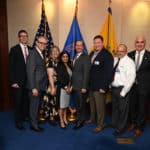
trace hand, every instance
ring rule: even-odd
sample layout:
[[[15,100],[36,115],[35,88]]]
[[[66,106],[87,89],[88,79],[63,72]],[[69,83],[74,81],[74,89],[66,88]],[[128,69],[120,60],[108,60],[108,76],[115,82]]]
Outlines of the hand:
[[[52,88],[51,89],[51,94],[52,96],[56,95],[56,88],[54,87]]]
[[[32,89],[32,95],[34,96],[38,96],[39,93],[37,89]]]
[[[101,89],[99,89],[99,92],[102,93],[106,93],[105,90]]]
[[[68,87],[65,89],[68,94],[70,94],[72,91],[72,86],[70,87]]]
[[[20,88],[18,84],[16,83],[15,83],[10,86],[13,88]]]
[[[81,93],[85,94],[87,91],[86,89],[82,88],[81,91]]]

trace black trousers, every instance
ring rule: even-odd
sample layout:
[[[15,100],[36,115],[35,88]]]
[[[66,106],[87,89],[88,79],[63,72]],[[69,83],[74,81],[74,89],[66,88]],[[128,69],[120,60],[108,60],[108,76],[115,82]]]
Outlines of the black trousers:
[[[83,122],[85,119],[86,115],[86,111],[85,108],[86,110],[86,105],[87,93],[83,94],[82,94],[80,90],[75,90],[74,89],[73,94],[75,100],[75,104],[77,112],[77,119],[79,123]]]
[[[130,113],[129,115],[130,119],[130,123],[131,123],[135,124],[138,129],[143,130],[145,122],[146,115],[146,111],[148,99],[148,92],[144,91],[144,92],[139,90],[138,84],[135,84],[132,89],[131,92],[130,107]]]
[[[29,117],[29,104],[28,91],[25,87],[22,87],[18,88],[13,88],[14,95],[15,101],[15,119],[16,123],[20,123],[24,121],[25,119],[25,118]]]
[[[129,95],[128,93],[125,97],[121,97],[120,94],[121,91],[123,87],[119,87],[117,88],[112,88],[112,123],[113,127],[121,132],[122,132],[126,129],[127,125],[128,118],[129,106]]]

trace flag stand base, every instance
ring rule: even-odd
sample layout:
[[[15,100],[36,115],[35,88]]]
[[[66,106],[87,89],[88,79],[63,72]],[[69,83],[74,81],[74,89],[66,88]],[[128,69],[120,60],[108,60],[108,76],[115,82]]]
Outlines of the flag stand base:
[[[73,108],[69,107],[70,115],[69,113],[68,120],[71,122],[76,120],[76,109],[71,109]]]

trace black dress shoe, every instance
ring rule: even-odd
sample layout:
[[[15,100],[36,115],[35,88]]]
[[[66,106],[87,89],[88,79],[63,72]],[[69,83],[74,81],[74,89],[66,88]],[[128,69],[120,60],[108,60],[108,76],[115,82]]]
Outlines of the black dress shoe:
[[[78,123],[72,128],[75,130],[79,129],[83,127],[83,123]]]
[[[115,130],[113,134],[115,136],[119,136],[123,134],[124,133],[118,130]]]
[[[36,132],[42,132],[44,129],[40,127],[36,127],[30,126],[30,129]]]
[[[25,130],[24,125],[23,127],[22,123],[16,123],[16,128],[19,130]]]

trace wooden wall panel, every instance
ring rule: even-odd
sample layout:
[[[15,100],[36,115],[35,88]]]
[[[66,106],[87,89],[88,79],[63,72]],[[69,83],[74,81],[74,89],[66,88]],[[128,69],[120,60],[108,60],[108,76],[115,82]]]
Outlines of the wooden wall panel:
[[[9,88],[8,67],[8,36],[7,19],[7,0],[0,0],[0,110],[9,109],[11,108],[12,104],[11,104]]]

